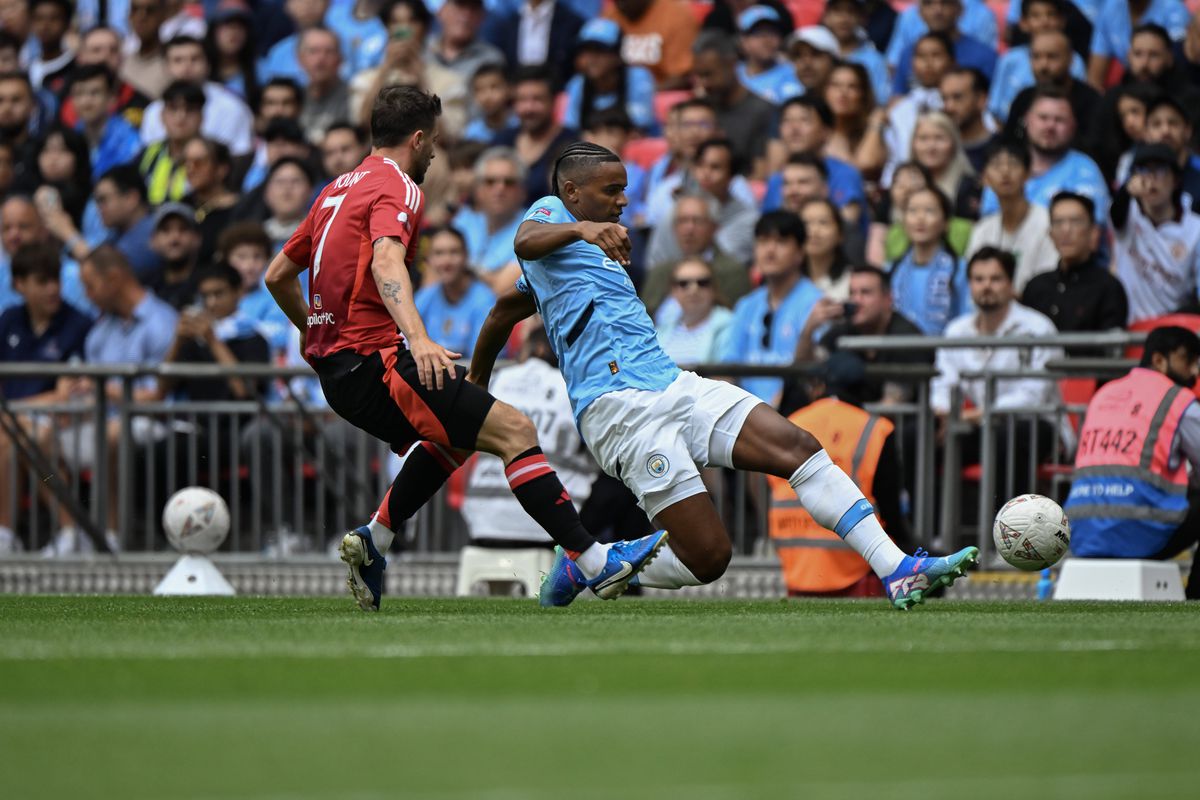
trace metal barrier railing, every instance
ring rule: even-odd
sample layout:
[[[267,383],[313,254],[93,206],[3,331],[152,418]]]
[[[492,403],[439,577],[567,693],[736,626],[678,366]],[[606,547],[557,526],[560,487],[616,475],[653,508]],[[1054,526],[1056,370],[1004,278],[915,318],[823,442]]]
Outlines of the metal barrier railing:
[[[338,419],[330,410],[302,403],[284,387],[294,378],[315,378],[307,367],[188,365],[0,364],[0,378],[78,376],[96,380],[90,396],[64,404],[30,406],[13,400],[7,404],[29,426],[41,433],[47,456],[55,465],[78,465],[62,472],[66,488],[82,501],[101,530],[109,526],[121,532],[124,548],[137,550],[163,548],[158,519],[167,494],[181,486],[199,483],[218,489],[228,500],[233,518],[229,548],[289,555],[289,530],[312,539],[325,532],[342,530],[367,518],[390,483],[387,446]],[[944,535],[961,536],[946,505],[947,490],[938,509],[934,417],[929,405],[929,384],[936,371],[925,365],[869,365],[868,377],[912,386],[911,402],[870,405],[868,410],[894,419],[900,442],[911,443],[914,452],[904,452],[905,467],[914,472],[911,518],[919,540],[928,544],[940,518]],[[221,403],[134,402],[133,393],[139,382],[157,378],[220,378],[232,376],[272,382],[282,400]],[[923,337],[843,337],[839,345],[854,350],[932,349],[940,346],[1121,347],[1141,341],[1142,334],[1099,334],[1026,339],[942,339]],[[763,538],[767,510],[761,477],[735,473],[728,491],[713,493],[739,554],[751,553]],[[5,455],[8,476],[0,488],[17,513],[22,500],[26,505],[22,518],[33,546],[43,545],[59,524],[59,508],[40,499],[40,486],[47,478],[25,468],[17,450],[11,447]],[[448,507],[444,492],[417,515],[409,538],[417,552],[451,551],[467,541],[465,523]],[[699,374],[734,378],[763,375],[795,379],[812,373],[816,365],[714,365],[693,367]],[[1105,359],[1067,359],[1043,376],[1048,380],[1066,374],[1113,374],[1128,368],[1124,363]],[[986,407],[983,423],[998,431],[1001,417],[1035,413],[1070,413],[1059,406],[998,412]],[[980,503],[976,538],[982,542],[986,515],[990,542],[990,515]],[[984,469],[981,490],[997,489],[996,476]],[[998,373],[987,382],[993,394]],[[748,521],[751,503],[758,514]]]

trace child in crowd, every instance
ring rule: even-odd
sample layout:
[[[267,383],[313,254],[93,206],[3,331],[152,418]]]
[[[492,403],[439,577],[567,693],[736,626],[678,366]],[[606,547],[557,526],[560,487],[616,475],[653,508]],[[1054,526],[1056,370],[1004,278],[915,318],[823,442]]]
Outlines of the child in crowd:
[[[910,319],[927,335],[940,335],[950,321],[972,308],[964,262],[954,253],[946,239],[952,208],[949,199],[935,187],[928,186],[912,192],[903,208],[902,222],[911,247],[901,257],[890,265],[891,283],[897,312]]]

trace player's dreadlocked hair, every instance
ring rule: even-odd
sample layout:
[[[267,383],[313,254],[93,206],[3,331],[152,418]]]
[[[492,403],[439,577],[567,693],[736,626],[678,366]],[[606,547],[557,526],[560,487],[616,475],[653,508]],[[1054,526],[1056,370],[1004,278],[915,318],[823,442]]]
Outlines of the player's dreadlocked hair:
[[[576,142],[563,149],[555,160],[551,178],[552,182],[552,192],[556,197],[560,196],[560,174],[564,173],[571,174],[582,168],[589,168],[600,164],[620,161],[619,156],[608,149],[598,145],[586,142]]]

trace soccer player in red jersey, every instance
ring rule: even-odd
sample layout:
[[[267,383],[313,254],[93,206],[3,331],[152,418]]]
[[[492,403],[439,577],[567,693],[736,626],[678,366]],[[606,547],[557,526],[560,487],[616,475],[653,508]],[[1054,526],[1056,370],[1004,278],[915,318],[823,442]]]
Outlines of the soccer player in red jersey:
[[[434,154],[440,98],[412,87],[395,86],[380,91],[371,115],[372,151],[356,169],[338,177],[321,192],[306,218],[268,268],[265,282],[277,302],[300,332],[303,354],[316,371],[330,408],[353,424],[387,443],[400,455],[418,441],[371,522],[344,535],[340,553],[349,568],[349,588],[363,610],[378,610],[383,588],[384,556],[397,531],[475,449],[503,458],[510,487],[524,508],[575,560],[594,592],[606,600],[617,597],[666,542],[665,530],[631,542],[600,546],[583,527],[566,491],[538,446],[535,426],[527,417],[466,379],[466,370],[454,363],[459,356],[431,340],[415,307],[409,271],[415,256],[424,203],[420,185]],[[305,270],[311,270],[307,299],[297,278]]]

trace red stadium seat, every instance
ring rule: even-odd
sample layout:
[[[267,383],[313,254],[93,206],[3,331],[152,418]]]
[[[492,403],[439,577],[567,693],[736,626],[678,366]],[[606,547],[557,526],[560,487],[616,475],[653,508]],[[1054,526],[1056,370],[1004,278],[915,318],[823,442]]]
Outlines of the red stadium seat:
[[[692,97],[692,92],[685,90],[666,90],[655,93],[654,102],[655,115],[660,124],[665,124],[667,119],[667,115],[671,108],[677,104]]]
[[[1059,387],[1060,393],[1064,403],[1070,405],[1086,405],[1095,393],[1097,386],[1097,380],[1089,378],[1071,378],[1059,380]],[[1073,428],[1078,432],[1081,420],[1078,414],[1072,413],[1068,415]]]
[[[784,5],[792,15],[794,24],[797,29],[803,27],[819,23],[824,9],[824,4],[815,2],[811,0],[784,0]]]
[[[703,23],[713,9],[713,5],[712,0],[692,0],[690,5],[693,15],[698,23]]]
[[[626,145],[622,155],[624,159],[647,169],[653,166],[668,150],[666,139],[653,137],[633,140]]]
[[[568,97],[565,92],[561,92],[555,97],[554,115],[554,119],[557,124],[561,124],[565,117],[568,103]]]

